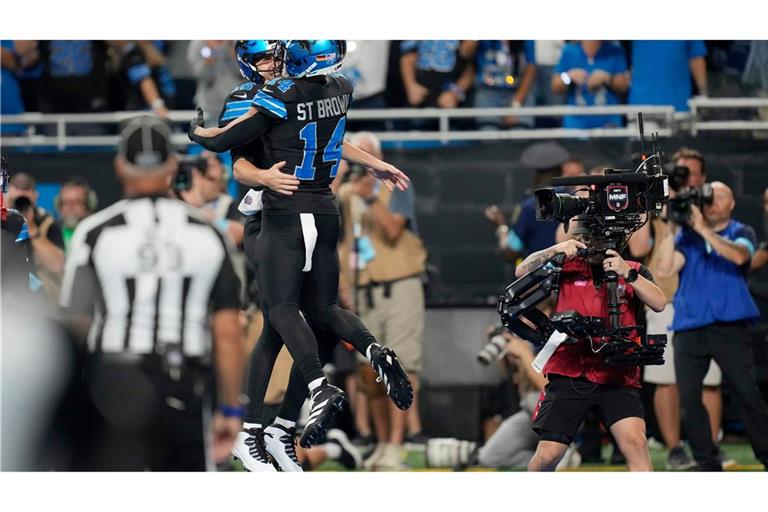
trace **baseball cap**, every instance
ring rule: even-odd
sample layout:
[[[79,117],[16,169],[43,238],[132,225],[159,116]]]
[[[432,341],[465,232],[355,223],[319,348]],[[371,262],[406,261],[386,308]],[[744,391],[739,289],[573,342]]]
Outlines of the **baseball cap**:
[[[562,146],[554,142],[538,142],[527,147],[521,154],[521,162],[524,167],[533,170],[542,170],[554,168],[564,163],[569,157],[568,151]]]
[[[142,115],[128,121],[121,129],[118,147],[118,152],[126,161],[134,172],[140,173],[144,172],[149,173],[156,172],[158,168],[174,155],[175,151],[171,139],[171,130],[168,124],[156,117],[147,115]]]

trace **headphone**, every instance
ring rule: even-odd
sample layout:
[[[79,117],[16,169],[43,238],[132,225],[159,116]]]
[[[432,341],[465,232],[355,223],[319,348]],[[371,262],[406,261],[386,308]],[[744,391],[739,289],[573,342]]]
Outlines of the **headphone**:
[[[86,208],[89,214],[94,212],[98,205],[98,199],[96,193],[92,189],[86,180],[80,177],[73,177],[68,179],[63,183],[61,188],[72,186],[80,187],[86,190]],[[54,205],[57,211],[61,212],[61,205],[60,192],[54,197]]]

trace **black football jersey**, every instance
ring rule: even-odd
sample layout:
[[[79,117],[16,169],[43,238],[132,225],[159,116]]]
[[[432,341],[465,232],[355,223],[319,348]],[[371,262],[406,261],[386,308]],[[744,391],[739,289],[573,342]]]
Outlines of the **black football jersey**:
[[[253,99],[261,85],[248,81],[243,81],[234,88],[230,93],[220,114],[218,122],[218,127],[224,127],[232,121],[248,111],[251,106]],[[238,158],[243,157],[256,166],[260,168],[267,168],[271,166],[265,159],[263,138],[259,137],[230,151],[233,165]],[[264,187],[251,187],[256,190],[260,190]]]
[[[347,79],[340,74],[336,73],[324,77],[296,80],[289,78],[277,78],[266,83],[253,97],[252,106],[272,120],[271,126],[263,135],[265,156],[268,166],[280,161],[286,161],[283,172],[296,176],[300,181],[299,190],[290,196],[283,196],[266,188],[263,198],[265,211],[278,211],[308,213],[339,213],[329,187],[339,169],[346,124],[346,114],[351,103],[353,88]]]

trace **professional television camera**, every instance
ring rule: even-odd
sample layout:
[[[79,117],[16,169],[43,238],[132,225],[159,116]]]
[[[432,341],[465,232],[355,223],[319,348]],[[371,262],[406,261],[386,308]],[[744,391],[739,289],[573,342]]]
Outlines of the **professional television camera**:
[[[696,205],[700,210],[705,205],[711,205],[713,201],[713,192],[711,184],[706,183],[699,187],[690,187],[686,186],[690,172],[688,167],[684,166],[674,166],[669,174],[669,187],[676,192],[676,196],[668,198],[667,217],[674,222],[681,225],[690,219],[692,205]]]
[[[620,252],[626,244],[629,236],[643,226],[652,214],[659,214],[668,196],[667,176],[663,171],[663,156],[656,133],[652,138],[652,154],[645,156],[642,113],[638,117],[643,153],[642,160],[636,171],[608,169],[605,176],[590,176],[552,179],[553,185],[583,186],[588,195],[584,197],[558,193],[550,188],[535,190],[538,206],[537,220],[561,220],[567,230],[571,219],[576,217],[588,249],[578,251],[580,256],[596,262],[603,260],[608,249]],[[588,339],[594,352],[603,355],[607,364],[618,365],[626,364],[637,365],[663,364],[663,352],[667,335],[646,335],[644,325],[620,325],[618,275],[610,270],[606,272],[600,286],[607,286],[609,325],[600,318],[583,316],[575,311],[560,312],[548,318],[533,307],[558,291],[565,256],[560,252],[537,269],[512,282],[499,299],[498,309],[502,322],[509,330],[539,346],[543,346],[556,330],[571,337],[566,342]],[[535,328],[522,321],[525,317]]]

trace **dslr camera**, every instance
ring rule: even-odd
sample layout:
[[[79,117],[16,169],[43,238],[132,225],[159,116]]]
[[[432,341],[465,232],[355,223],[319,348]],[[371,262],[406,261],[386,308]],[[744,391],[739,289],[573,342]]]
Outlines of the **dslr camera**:
[[[690,171],[687,166],[674,166],[669,174],[669,187],[677,193],[674,197],[670,197],[668,201],[667,214],[668,219],[677,224],[682,224],[689,220],[691,215],[691,206],[696,205],[700,210],[706,205],[711,205],[713,201],[713,192],[711,184],[706,183],[700,187],[689,187],[686,185]]]
[[[506,353],[507,340],[502,335],[504,329],[503,325],[499,325],[492,330],[488,335],[488,341],[484,347],[478,352],[476,357],[478,362],[485,366],[489,365],[494,361],[501,359]]]
[[[178,171],[174,177],[172,184],[173,190],[178,193],[190,190],[192,186],[192,173],[195,169],[204,175],[207,170],[207,159],[201,155],[196,155],[192,156],[187,155],[179,157]]]

